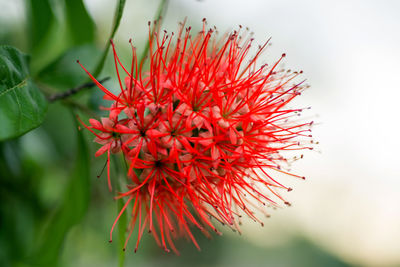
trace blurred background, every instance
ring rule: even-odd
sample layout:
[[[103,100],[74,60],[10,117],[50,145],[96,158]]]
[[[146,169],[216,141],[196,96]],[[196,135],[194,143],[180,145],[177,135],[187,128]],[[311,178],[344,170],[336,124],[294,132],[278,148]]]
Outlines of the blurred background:
[[[132,244],[125,253],[127,266],[400,266],[400,147],[398,109],[398,99],[400,95],[400,30],[400,1],[346,0],[335,1],[247,0],[170,0],[164,15],[163,27],[168,31],[176,31],[178,23],[187,17],[188,24],[199,30],[203,16],[207,19],[209,27],[216,25],[220,32],[226,32],[243,25],[254,31],[256,40],[260,45],[272,36],[272,45],[262,57],[268,62],[276,60],[283,53],[287,53],[283,67],[304,71],[304,76],[311,87],[296,101],[295,106],[312,106],[306,115],[317,123],[312,132],[318,144],[315,150],[305,153],[304,159],[293,163],[292,171],[307,176],[304,182],[289,177],[281,177],[285,184],[295,189],[284,196],[292,203],[291,207],[271,211],[272,217],[264,220],[264,227],[249,220],[244,222],[242,236],[224,229],[224,235],[210,240],[198,235],[201,252],[184,239],[177,243],[182,255],[167,254],[157,247],[151,237],[145,235],[138,253],[134,253]],[[117,213],[117,203],[108,191],[104,177],[99,180],[95,178],[100,172],[106,158],[94,158],[95,145],[90,142],[92,137],[85,134],[84,138],[87,142],[88,164],[80,167],[76,155],[83,152],[76,149],[76,126],[73,116],[64,103],[50,104],[43,125],[19,138],[1,143],[0,182],[0,266],[46,266],[46,256],[61,266],[117,266],[120,249],[117,243],[108,244],[109,230]],[[94,67],[107,42],[113,22],[116,1],[94,0],[70,1],[77,4],[65,14],[63,1],[49,1],[51,6],[30,4],[21,0],[0,0],[0,44],[10,44],[31,55],[31,72],[40,87],[60,91],[79,85],[87,79],[75,62],[77,58],[89,69]],[[128,41],[131,37],[139,52],[143,50],[147,39],[147,21],[153,20],[161,0],[127,0],[121,23],[114,40],[123,63],[130,63],[130,49]],[[91,173],[87,192],[64,194],[71,180],[79,176],[79,170]],[[102,94],[95,88],[74,98],[79,103],[89,103],[89,107],[97,107]],[[109,87],[118,88],[112,60],[108,57],[100,77],[112,77],[105,84]],[[75,213],[76,209],[84,211],[81,216],[66,226],[55,219]],[[50,27],[31,26],[38,15],[49,22]],[[82,34],[71,34],[75,22]],[[40,8],[34,12],[31,7]]]

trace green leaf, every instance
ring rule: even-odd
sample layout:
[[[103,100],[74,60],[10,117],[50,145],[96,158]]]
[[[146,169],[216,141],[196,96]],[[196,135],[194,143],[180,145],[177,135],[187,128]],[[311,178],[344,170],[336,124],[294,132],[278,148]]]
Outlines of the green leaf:
[[[113,27],[111,33],[109,37],[109,40],[113,38],[114,38],[116,32],[120,24],[121,19],[122,17],[125,4],[126,0],[119,0],[115,10]],[[110,42],[107,42],[107,44],[102,56],[97,64],[96,68],[94,72],[93,76],[96,77],[99,75],[103,68],[110,46]]]
[[[48,223],[39,246],[30,261],[30,263],[36,266],[53,266],[57,265],[58,260],[65,237],[71,228],[82,220],[87,210],[90,197],[90,164],[88,154],[88,148],[83,135],[82,131],[77,131],[77,140],[76,163],[70,178],[64,192],[63,202],[54,215]]]
[[[49,31],[55,19],[55,17],[52,9],[49,0],[39,0],[41,1],[33,0],[29,0],[29,8],[28,14],[30,23],[28,23],[29,27],[29,31],[31,44],[31,49],[33,50],[40,45],[46,35]]]
[[[82,46],[73,48],[67,51],[47,67],[39,73],[38,77],[40,81],[55,88],[62,90],[70,89],[87,81],[87,75],[82,69],[76,62],[78,59],[83,62],[85,62],[85,66],[90,69],[95,67],[95,61],[100,55],[100,50],[93,45],[84,45]]]
[[[92,43],[95,38],[95,25],[92,19],[89,15],[82,0],[65,0],[66,10],[65,8],[66,13],[66,17],[69,33],[71,40],[75,45],[79,45],[87,43]]]
[[[30,79],[28,65],[28,57],[13,47],[7,46],[0,46],[0,135],[0,141],[19,136],[37,127],[43,122],[47,109],[48,104],[44,96]]]

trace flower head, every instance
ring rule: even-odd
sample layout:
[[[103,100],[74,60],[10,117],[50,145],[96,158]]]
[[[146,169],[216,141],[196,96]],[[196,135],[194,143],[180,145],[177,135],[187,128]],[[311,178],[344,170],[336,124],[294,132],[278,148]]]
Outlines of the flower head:
[[[302,123],[295,119],[302,109],[289,108],[288,104],[307,86],[294,80],[302,73],[279,70],[278,65],[285,56],[284,54],[272,65],[258,65],[258,59],[268,43],[260,46],[254,57],[248,57],[253,40],[247,30],[241,29],[218,39],[214,30],[206,30],[205,20],[203,30],[193,36],[191,29],[182,24],[177,35],[162,33],[154,26],[149,31],[148,71],[143,70],[144,61],[139,62],[134,47],[131,66],[127,69],[121,62],[112,43],[114,58],[121,91],[115,95],[102,85],[88,72],[92,79],[105,94],[105,99],[110,100],[109,117],[100,121],[90,120],[89,128],[96,136],[95,142],[103,145],[96,154],[108,153],[108,164],[110,153],[122,152],[129,164],[128,177],[128,189],[116,198],[126,198],[126,203],[120,213],[131,211],[128,240],[135,229],[137,233],[136,251],[144,230],[150,231],[159,245],[166,250],[172,249],[177,253],[173,240],[182,235],[189,237],[198,248],[197,243],[188,225],[193,225],[209,236],[210,230],[220,233],[212,223],[211,218],[238,230],[238,219],[243,213],[262,224],[253,211],[260,205],[278,206],[282,203],[289,204],[280,195],[281,190],[292,190],[272,178],[275,172],[282,172],[295,177],[304,178],[284,171],[280,166],[288,162],[282,153],[287,150],[299,150],[308,148],[301,140],[310,137],[310,122]]]

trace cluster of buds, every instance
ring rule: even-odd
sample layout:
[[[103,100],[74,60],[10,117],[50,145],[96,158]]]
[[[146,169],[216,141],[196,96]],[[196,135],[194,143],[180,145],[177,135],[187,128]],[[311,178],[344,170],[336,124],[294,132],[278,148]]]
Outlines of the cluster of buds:
[[[217,39],[215,29],[206,30],[205,20],[203,30],[192,37],[190,27],[186,29],[182,23],[177,35],[160,32],[157,26],[149,27],[149,41],[148,70],[143,72],[144,61],[138,61],[134,46],[131,67],[125,68],[119,59],[112,42],[115,64],[121,90],[118,94],[114,94],[103,86],[82,66],[99,88],[105,93],[104,98],[112,103],[108,109],[108,116],[100,120],[90,119],[87,128],[96,136],[95,141],[102,145],[95,155],[107,154],[108,183],[111,190],[110,171],[110,154],[122,152],[128,165],[127,173],[128,183],[126,192],[122,192],[115,198],[125,198],[126,202],[114,223],[112,230],[123,212],[131,213],[125,246],[133,232],[137,233],[136,251],[145,229],[152,233],[157,243],[166,251],[172,250],[178,253],[173,240],[182,235],[187,237],[199,248],[190,226],[195,226],[208,236],[212,230],[220,234],[212,221],[214,219],[239,231],[239,218],[244,214],[262,224],[253,210],[265,205],[278,206],[282,203],[289,204],[278,193],[282,190],[292,190],[273,179],[271,172],[285,172],[280,165],[286,161],[281,152],[288,150],[298,150],[310,148],[300,140],[310,138],[310,122],[300,124],[295,118],[303,110],[286,107],[306,87],[303,82],[295,83],[294,79],[302,72],[278,71],[278,66],[285,54],[271,66],[258,64],[258,58],[269,42],[259,47],[254,56],[246,63],[253,40],[250,33],[240,26],[238,30]],[[298,178],[303,177],[287,173]]]

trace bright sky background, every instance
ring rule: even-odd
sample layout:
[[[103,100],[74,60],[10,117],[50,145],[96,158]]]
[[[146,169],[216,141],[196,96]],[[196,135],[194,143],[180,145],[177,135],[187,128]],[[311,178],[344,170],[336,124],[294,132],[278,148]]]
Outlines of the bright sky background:
[[[286,184],[296,189],[286,196],[294,204],[291,208],[275,211],[264,227],[250,223],[244,231],[247,236],[262,246],[276,245],[294,234],[306,236],[314,242],[349,262],[371,266],[394,266],[400,264],[400,124],[399,116],[400,78],[400,15],[400,1],[344,0],[331,1],[291,0],[171,0],[164,25],[169,31],[175,31],[177,23],[187,16],[189,24],[200,24],[203,17],[223,31],[235,28],[239,24],[250,27],[255,33],[256,40],[261,43],[271,36],[273,46],[266,52],[266,58],[273,59],[286,52],[285,64],[287,68],[302,70],[311,87],[296,104],[303,106],[313,106],[308,115],[318,122],[313,131],[316,141],[320,142],[316,152],[307,152],[304,159],[295,163],[292,170],[307,177],[306,182],[287,179]],[[131,38],[141,40],[144,36],[148,20],[152,18],[159,0],[129,0],[116,41],[125,44]],[[86,0],[89,10],[99,26],[99,39],[109,32],[114,1]],[[0,16],[18,16],[19,9],[2,0],[0,6],[9,6],[7,15],[0,7]]]

